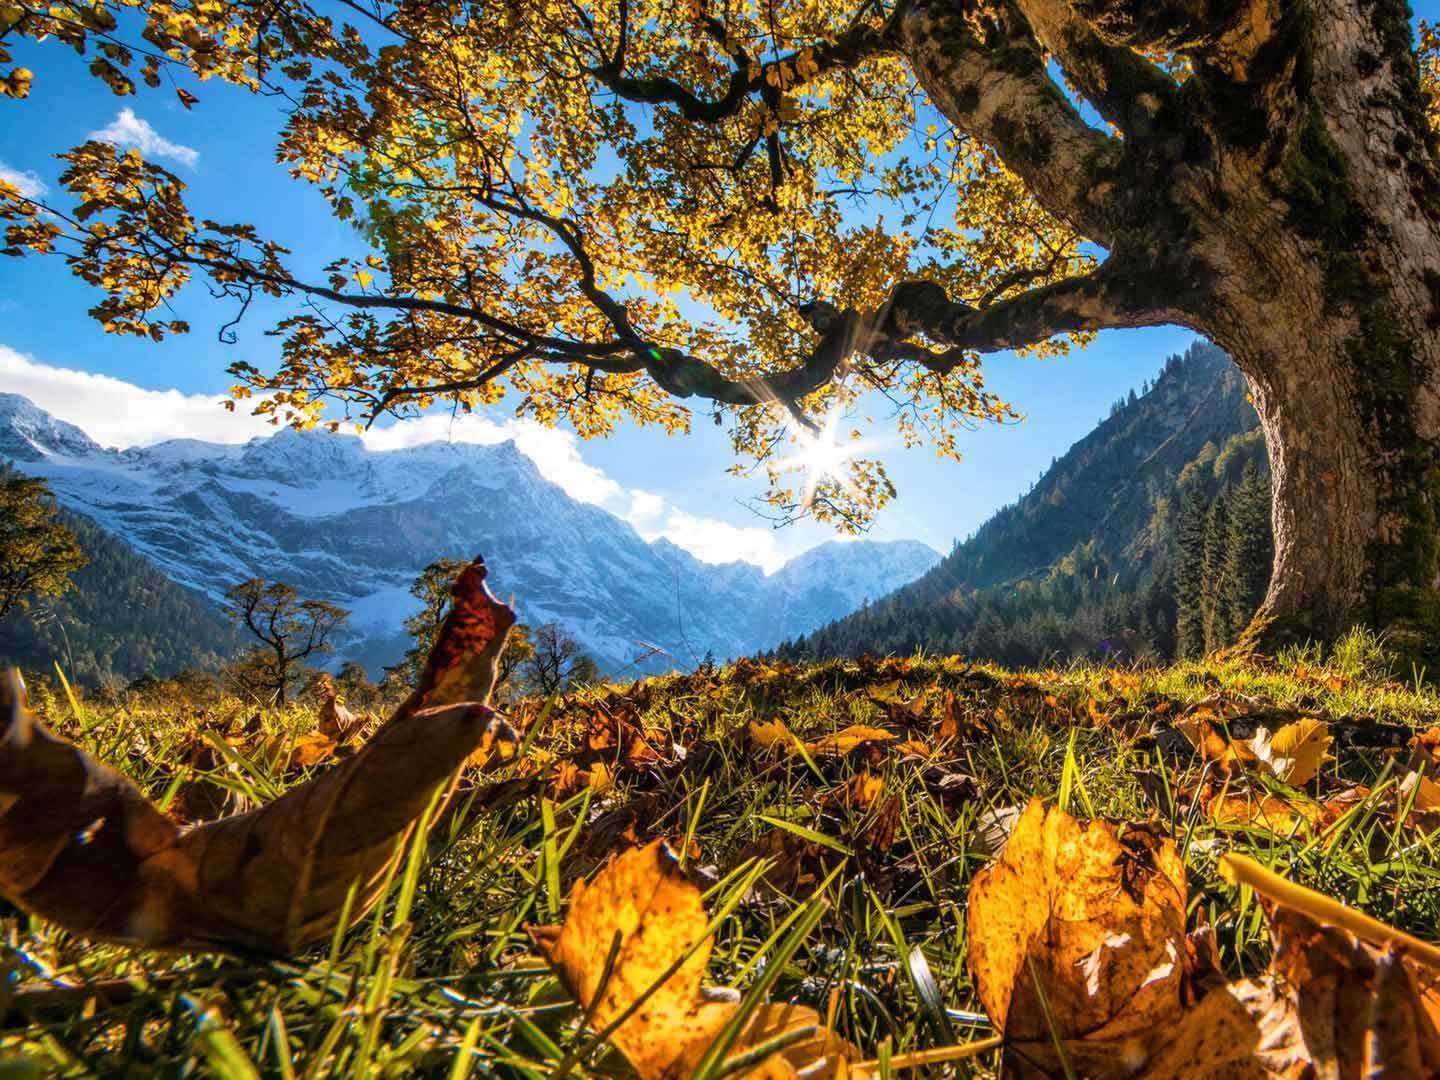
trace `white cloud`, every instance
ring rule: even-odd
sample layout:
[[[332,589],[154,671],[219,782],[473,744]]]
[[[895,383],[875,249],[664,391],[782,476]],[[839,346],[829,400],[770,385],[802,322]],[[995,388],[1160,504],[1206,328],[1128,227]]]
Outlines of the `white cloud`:
[[[91,139],[112,144],[120,148],[137,149],[147,159],[168,158],[192,169],[197,165],[199,153],[196,149],[169,141],[162,136],[147,122],[127,107],[122,109],[115,119],[105,127],[89,134]]]
[[[79,427],[102,445],[122,448],[155,443],[174,438],[194,438],[212,442],[241,443],[256,435],[272,435],[275,429],[266,421],[238,408],[233,414],[222,407],[223,395],[184,394],[176,390],[150,390],[107,376],[42,364],[6,346],[0,345],[0,391],[20,394],[53,415]]]
[[[631,523],[647,542],[663,536],[707,563],[748,561],[772,573],[787,560],[772,529],[749,527],[687,513],[656,493],[626,487],[583,458],[578,438],[571,432],[549,428],[527,419],[494,420],[473,414],[455,416],[435,413],[366,430],[361,437],[369,450],[396,450],[442,440],[490,445],[512,439],[542,474],[577,500],[601,506]],[[151,390],[108,376],[43,364],[0,344],[0,391],[21,394],[52,415],[78,426],[102,445],[124,448],[148,445],[181,437],[219,443],[243,443],[253,437],[274,435],[275,427],[241,408],[232,413],[223,408],[224,395],[184,394],[176,390]]]
[[[583,461],[574,433],[546,427],[528,419],[510,419],[499,422],[473,414],[454,415],[434,413],[422,417],[395,422],[385,427],[372,428],[361,436],[372,451],[398,449],[439,441],[491,444],[513,439],[520,450],[533,461],[543,476],[560,486],[572,499],[595,504],[608,504],[623,499],[622,486],[597,468]]]
[[[37,199],[44,195],[48,190],[47,186],[35,172],[26,170],[20,170],[12,167],[0,160],[0,180],[8,183],[17,188],[22,196],[31,199]]]
[[[778,543],[774,530],[762,527],[740,526],[715,519],[695,516],[671,506],[659,528],[647,528],[637,522],[636,526],[646,540],[652,540],[663,536],[704,562],[719,563],[742,561],[758,564],[768,574],[780,568],[787,560]]]
[[[663,518],[666,503],[661,495],[637,489],[630,492],[630,505],[625,516],[639,529],[643,523],[657,521]]]

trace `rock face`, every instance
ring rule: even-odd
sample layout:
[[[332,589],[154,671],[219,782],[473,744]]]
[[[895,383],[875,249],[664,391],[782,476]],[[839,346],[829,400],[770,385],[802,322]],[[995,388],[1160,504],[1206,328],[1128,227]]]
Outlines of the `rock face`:
[[[918,542],[824,544],[769,575],[749,563],[707,564],[663,539],[648,544],[621,518],[575,500],[544,478],[512,442],[493,445],[433,443],[401,450],[369,451],[357,437],[287,430],[237,446],[181,440],[122,451],[103,449],[75,426],[57,420],[18,395],[0,394],[0,458],[49,481],[60,502],[122,538],[171,578],[216,599],[237,580],[255,576],[292,583],[303,593],[350,607],[354,636],[336,652],[371,666],[396,662],[406,645],[399,624],[416,609],[407,586],[435,558],[486,556],[497,595],[515,594],[522,620],[534,624],[554,620],[569,628],[607,671],[632,673],[639,640],[661,646],[670,656],[653,658],[644,669],[692,666],[709,651],[721,659],[763,649],[824,624],[918,577],[938,560],[938,553]]]

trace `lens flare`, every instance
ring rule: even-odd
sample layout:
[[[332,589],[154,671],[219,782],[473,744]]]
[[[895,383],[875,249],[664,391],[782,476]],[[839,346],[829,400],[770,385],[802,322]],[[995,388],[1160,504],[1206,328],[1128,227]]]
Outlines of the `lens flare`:
[[[805,475],[803,505],[807,510],[812,506],[817,488],[825,482],[837,483],[851,496],[859,494],[847,469],[850,462],[870,444],[864,439],[837,440],[838,428],[843,419],[843,407],[837,402],[827,414],[818,431],[808,429],[792,423],[790,427],[790,438],[796,447],[795,451],[776,462],[776,472],[802,471]]]

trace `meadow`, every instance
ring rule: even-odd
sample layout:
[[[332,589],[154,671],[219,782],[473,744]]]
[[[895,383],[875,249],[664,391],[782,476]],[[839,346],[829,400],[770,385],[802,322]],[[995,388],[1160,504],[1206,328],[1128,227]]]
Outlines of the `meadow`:
[[[1233,656],[1160,668],[1072,667],[1018,672],[931,655],[795,666],[748,662],[509,705],[519,746],[462,774],[456,799],[389,879],[382,904],[327,944],[293,957],[188,955],[93,944],[8,906],[1,908],[0,1069],[5,1075],[432,1076],[622,1076],[634,1073],[545,963],[527,926],[563,923],[574,882],[596,874],[616,853],[663,838],[716,919],[707,983],[809,1006],[883,1076],[913,1053],[975,1046],[929,1074],[991,1076],[1001,1067],[992,1022],[976,989],[966,914],[971,887],[1032,797],[1084,819],[1126,822],[1174,841],[1188,886],[1187,925],[1207,928],[1220,974],[1233,980],[1265,971],[1272,941],[1255,894],[1220,873],[1220,858],[1233,851],[1427,941],[1440,940],[1440,803],[1432,807],[1423,772],[1432,746],[1420,734],[1440,722],[1440,693],[1416,671],[1397,672],[1377,639],[1354,632],[1330,651],[1293,649],[1274,659]],[[173,818],[199,821],[264,803],[353,751],[317,733],[313,700],[270,711],[232,697],[198,702],[176,683],[95,699],[39,674],[30,677],[31,708],[53,729],[129,775]],[[1314,776],[1265,767],[1227,748],[1301,720],[1325,722]],[[739,1074],[756,1065],[754,1057],[702,1061],[696,1076]]]

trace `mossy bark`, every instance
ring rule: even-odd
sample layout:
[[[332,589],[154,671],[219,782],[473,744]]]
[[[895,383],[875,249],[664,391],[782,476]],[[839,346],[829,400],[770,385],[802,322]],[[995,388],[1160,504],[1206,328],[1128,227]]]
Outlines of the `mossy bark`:
[[[1041,111],[1015,64],[996,67],[952,5],[920,2],[911,21],[908,54],[932,98],[960,128],[995,145],[1044,207],[1109,248],[1111,259],[1144,269],[1123,281],[1122,325],[1141,325],[1133,313],[1147,307],[1202,333],[1228,350],[1248,377],[1270,451],[1274,481],[1275,564],[1260,620],[1277,636],[1325,638],[1359,621],[1405,630],[1418,645],[1432,630],[1440,643],[1440,167],[1424,108],[1404,3],[1393,0],[1261,0],[1233,5],[1220,32],[1183,24],[1193,5],[1123,0],[1016,0],[1013,9],[1101,111],[1126,132],[1122,148],[1109,141],[1088,148],[1058,110]],[[1125,83],[1145,36],[1187,42],[1194,73],[1182,84]]]

